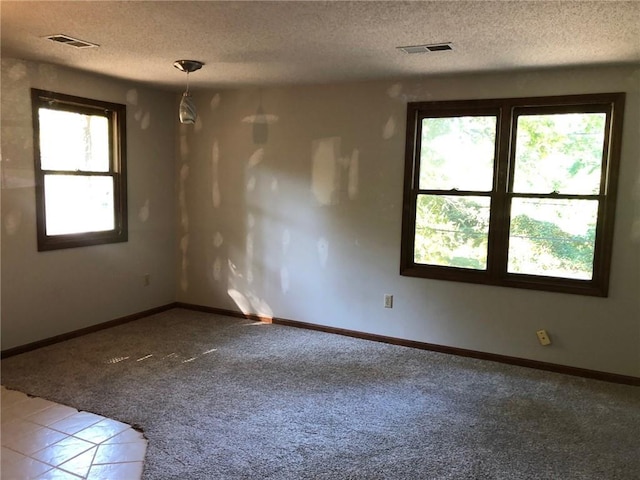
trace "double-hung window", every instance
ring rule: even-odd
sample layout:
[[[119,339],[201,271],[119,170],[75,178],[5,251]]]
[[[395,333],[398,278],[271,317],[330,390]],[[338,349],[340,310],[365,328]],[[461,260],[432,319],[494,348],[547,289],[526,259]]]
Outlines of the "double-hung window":
[[[126,165],[126,107],[123,105],[32,89],[32,104],[33,110],[38,250],[50,250],[108,243],[123,242],[127,240]]]
[[[624,103],[624,93],[549,97],[408,103],[401,264],[402,275],[602,296],[607,296]]]

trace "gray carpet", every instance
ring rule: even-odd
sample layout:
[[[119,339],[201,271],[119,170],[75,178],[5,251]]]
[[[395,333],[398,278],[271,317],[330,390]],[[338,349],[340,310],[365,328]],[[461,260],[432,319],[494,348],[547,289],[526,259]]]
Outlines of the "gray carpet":
[[[640,479],[640,388],[596,381],[276,325],[257,325],[250,321],[178,309],[3,360],[1,381],[5,386],[142,427],[149,441],[144,479],[541,479]]]

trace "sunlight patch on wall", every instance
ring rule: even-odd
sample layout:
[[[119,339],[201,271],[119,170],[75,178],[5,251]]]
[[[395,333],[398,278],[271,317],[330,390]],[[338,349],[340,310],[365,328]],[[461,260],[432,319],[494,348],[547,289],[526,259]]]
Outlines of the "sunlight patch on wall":
[[[181,161],[185,162],[186,161],[189,154],[189,147],[187,139],[186,132],[182,131],[180,135],[180,143],[179,141],[180,149],[179,147]],[[183,130],[183,127],[181,123],[181,130]]]
[[[242,313],[247,314],[253,313],[251,310],[251,306],[249,301],[242,293],[237,290],[233,289],[229,289],[227,293],[232,299]]]
[[[219,147],[217,139],[214,139],[212,147],[211,161],[212,163],[212,203],[215,209],[221,206],[221,195],[219,183],[219,170],[218,172],[220,155],[219,151]]]
[[[150,125],[151,121],[150,114],[149,112],[145,112],[141,109],[138,109],[134,114],[134,119],[138,122],[140,123],[140,127],[144,130],[148,129]]]
[[[250,293],[250,300],[257,314],[263,317],[267,317],[271,320],[274,316],[274,313],[266,301],[255,296]]]
[[[350,200],[354,200],[357,196],[359,187],[359,149],[354,149],[351,156],[348,168],[348,196]]]
[[[23,80],[27,77],[27,67],[25,63],[21,62],[17,62],[9,68],[8,72],[8,76],[11,81],[15,82]]]
[[[270,318],[273,318],[273,312],[266,300],[262,299],[250,288],[235,264],[230,260],[228,260],[229,273],[227,280],[228,289],[227,293],[238,307],[244,314],[254,314]]]
[[[264,157],[264,148],[261,147],[256,150],[250,157],[248,163],[248,168],[252,168],[256,166],[263,161]]]
[[[137,89],[133,88],[128,90],[125,97],[126,99],[126,103],[130,104],[131,105],[137,106],[138,102],[138,93]]]
[[[222,280],[222,263],[221,256],[217,255],[213,263],[212,268],[212,276],[214,281],[218,282]],[[212,241],[214,248],[219,249],[223,245],[224,239],[222,234],[218,230],[213,236]]]
[[[329,245],[328,241],[324,238],[320,238],[317,243],[317,249],[320,263],[321,267],[325,268],[328,260],[329,250]]]
[[[390,98],[394,98],[394,99],[399,97],[402,91],[402,84],[398,83],[395,83],[388,88],[387,93]]]
[[[187,164],[183,164],[180,171],[179,198],[180,216],[181,224],[184,230],[188,232],[189,224],[188,210],[187,208],[185,183],[189,175],[189,167]]]
[[[312,192],[320,205],[328,206],[339,204],[342,199],[347,198],[352,201],[357,197],[359,185],[359,149],[353,149],[350,156],[341,156],[341,137],[330,137],[313,141],[312,146]]]
[[[253,314],[269,318],[273,318],[273,312],[267,302],[259,298],[249,291],[246,296],[241,292],[235,289],[229,289],[227,292],[242,313],[249,315]]]
[[[222,234],[218,231],[213,236],[213,243],[214,247],[218,248],[223,245],[224,239],[224,238]]]
[[[389,117],[383,128],[382,135],[383,139],[388,140],[394,136],[396,132],[396,121],[393,115]]]
[[[281,290],[283,294],[285,294],[289,291],[290,287],[290,281],[289,272],[287,268],[283,266],[280,270],[280,276]]]
[[[253,271],[254,249],[254,236],[252,232],[249,232],[246,237],[246,253],[247,275],[247,282],[249,285],[253,283]]]
[[[140,221],[144,223],[148,220],[150,211],[150,202],[147,198],[144,204],[139,210],[138,217]]]
[[[247,270],[246,280],[249,285],[253,283],[253,275],[254,253],[254,236],[253,229],[255,225],[256,220],[253,214],[249,213],[247,216],[247,226],[248,232],[246,236],[246,247],[245,256],[246,260]]]
[[[222,280],[222,261],[220,257],[219,256],[215,258],[215,259],[212,270],[213,270],[213,276],[214,280],[218,282]]]
[[[181,289],[185,292],[187,291],[189,286],[188,277],[188,261],[187,254],[189,242],[189,234],[185,234],[181,239],[180,244],[180,249],[182,254],[181,265],[181,270],[180,281]]]
[[[216,93],[212,98],[210,102],[210,108],[212,111],[216,110],[219,106],[221,101],[221,97],[219,93]]]
[[[282,234],[282,249],[283,255],[286,255],[290,246],[291,236],[289,229],[285,228]]]
[[[151,121],[150,112],[146,112],[143,116],[141,122],[141,126],[142,130],[147,130],[150,126]]]
[[[4,215],[4,220],[5,232],[9,235],[14,235],[17,233],[22,222],[22,212],[18,210],[14,210]]]
[[[312,141],[312,191],[317,201],[322,205],[329,205],[336,204],[338,199],[336,193],[338,186],[338,162],[340,153],[341,137],[332,137]]]

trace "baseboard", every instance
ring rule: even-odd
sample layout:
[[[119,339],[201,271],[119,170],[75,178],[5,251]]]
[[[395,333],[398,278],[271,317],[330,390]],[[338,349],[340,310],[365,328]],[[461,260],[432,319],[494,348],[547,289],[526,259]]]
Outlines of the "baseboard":
[[[180,308],[260,321],[264,321],[275,324],[324,332],[384,343],[437,352],[513,365],[581,377],[621,384],[640,386],[640,378],[636,377],[568,366],[521,358],[460,348],[409,340],[339,328],[325,326],[289,319],[266,317],[254,314],[246,314],[236,311],[177,302],[175,306]]]
[[[276,323],[275,320],[271,317],[255,314],[246,314],[242,312],[218,308],[179,302],[177,302],[173,305],[177,308],[181,308],[189,310],[215,314],[258,321],[269,323]]]
[[[24,353],[40,348],[102,330],[143,318],[155,314],[175,308],[175,302],[165,305],[122,317],[95,325],[41,340],[20,346],[7,349],[0,352],[0,358],[5,358]]]
[[[247,314],[237,311],[178,302],[174,302],[130,315],[38,341],[4,350],[0,352],[0,358],[6,358],[84,335],[101,330],[119,325],[175,308],[179,308],[259,321],[293,327],[313,330],[367,340],[478,359],[519,366],[627,385],[640,386],[640,378],[636,377],[580,368],[503,355],[410,340],[309,323],[290,319],[276,318],[255,314]]]

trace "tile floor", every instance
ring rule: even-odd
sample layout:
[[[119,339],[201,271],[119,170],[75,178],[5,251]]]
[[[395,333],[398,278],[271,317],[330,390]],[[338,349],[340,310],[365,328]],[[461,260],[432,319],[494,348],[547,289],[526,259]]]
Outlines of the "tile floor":
[[[79,412],[75,409],[8,389],[1,386],[1,459],[0,478],[7,480],[38,479],[137,480],[141,478],[147,442],[141,434],[126,424],[87,412]]]

